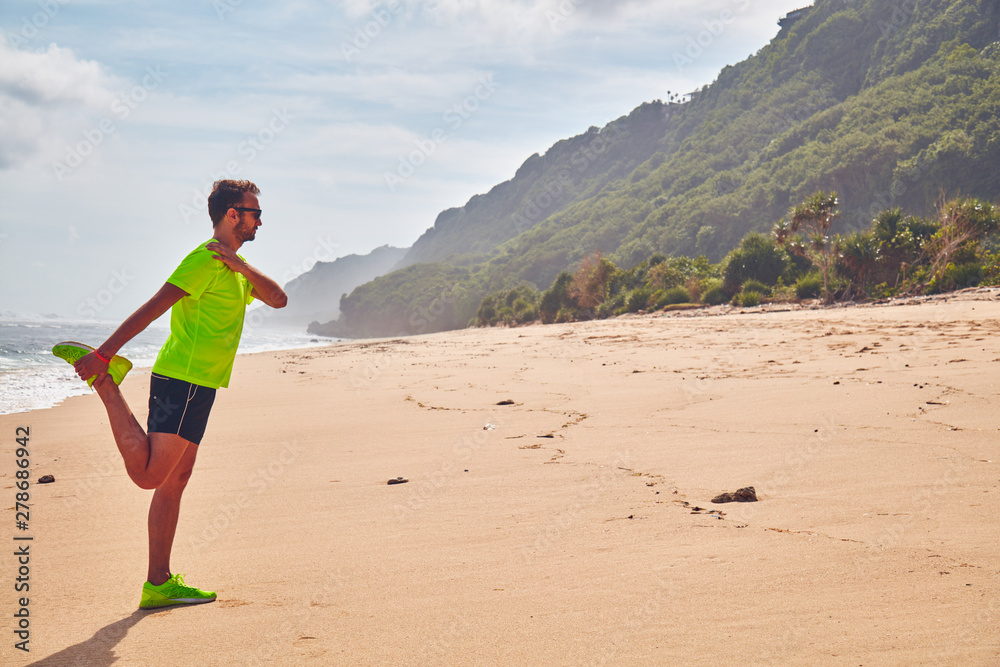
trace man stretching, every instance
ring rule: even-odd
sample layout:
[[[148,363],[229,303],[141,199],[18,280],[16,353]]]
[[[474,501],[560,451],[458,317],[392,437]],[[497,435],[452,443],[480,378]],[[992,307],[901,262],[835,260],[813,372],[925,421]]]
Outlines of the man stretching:
[[[150,608],[215,601],[216,594],[185,585],[182,576],[171,573],[170,556],[183,490],[188,482],[218,386],[227,388],[242,331],[246,307],[255,297],[274,309],[286,306],[287,296],[278,284],[236,254],[244,243],[253,240],[261,221],[257,186],[249,181],[217,180],[208,199],[208,211],[214,227],[213,238],[191,252],[167,280],[163,287],[131,316],[96,350],[75,343],[58,344],[53,352],[72,363],[81,379],[91,380],[107,411],[112,431],[129,476],[142,489],[155,489],[148,514],[149,555],[147,581],[143,587],[140,608]],[[116,352],[170,308],[170,333],[152,368],[147,429],[143,431],[116,385],[123,377]]]

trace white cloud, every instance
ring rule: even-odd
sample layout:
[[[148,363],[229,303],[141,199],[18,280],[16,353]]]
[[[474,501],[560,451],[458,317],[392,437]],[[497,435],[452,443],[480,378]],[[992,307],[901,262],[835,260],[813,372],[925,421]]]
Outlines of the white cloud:
[[[99,64],[93,61],[83,61],[76,59],[71,50],[50,44],[47,50],[34,52],[21,50],[11,47],[3,39],[0,43],[0,86],[5,93],[33,103],[77,103],[88,106],[100,105],[111,100],[107,88],[109,77],[103,73]]]
[[[32,51],[15,48],[0,37],[0,145],[0,168],[8,168],[28,162],[38,153],[62,144],[75,119],[92,117],[108,110],[116,96],[110,90],[118,82],[96,62],[77,59],[71,50],[52,44],[45,50]]]
[[[519,54],[528,60],[534,48],[547,49],[564,34],[579,31],[613,32],[622,29],[621,20],[649,20],[650,14],[663,4],[649,0],[389,0],[349,0],[343,3],[346,18],[354,31],[365,30],[373,42],[401,41],[409,53],[422,49],[431,62],[465,51],[475,51],[479,58],[490,59],[490,50],[499,49],[501,58],[506,60],[512,54]],[[396,29],[399,24],[406,26],[403,30]]]
[[[362,102],[372,102],[393,109],[401,109],[409,113],[444,112],[445,102],[463,98],[475,89],[484,73],[463,68],[446,72],[434,73],[405,70],[401,68],[367,68],[355,73],[326,72],[322,73],[305,73],[293,76],[274,86],[275,92],[310,94],[340,100],[349,99],[353,105]],[[324,110],[324,115],[329,114],[331,110]]]

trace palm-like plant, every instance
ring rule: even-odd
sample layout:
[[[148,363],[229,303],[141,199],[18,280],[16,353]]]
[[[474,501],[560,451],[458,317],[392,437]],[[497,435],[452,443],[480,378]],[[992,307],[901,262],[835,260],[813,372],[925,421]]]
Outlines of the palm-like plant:
[[[864,295],[867,289],[868,278],[875,270],[880,257],[879,244],[872,233],[856,232],[841,242],[839,257],[837,263],[838,270],[849,281],[852,288],[856,289],[859,294]]]
[[[830,231],[834,221],[839,217],[837,193],[820,191],[811,196],[804,202],[790,209],[790,220],[780,222],[775,226],[773,234],[777,242],[787,248],[790,252],[804,256],[819,268],[822,277],[824,298],[828,303],[832,297],[829,287],[830,271],[836,258],[836,241],[830,237]]]

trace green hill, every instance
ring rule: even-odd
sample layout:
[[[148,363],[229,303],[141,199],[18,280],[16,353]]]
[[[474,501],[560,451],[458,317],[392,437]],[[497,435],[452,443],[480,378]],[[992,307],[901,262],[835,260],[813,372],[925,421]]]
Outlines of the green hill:
[[[318,261],[310,270],[286,283],[284,288],[291,298],[284,309],[267,311],[267,324],[300,328],[314,321],[326,321],[339,316],[339,300],[341,296],[352,291],[357,287],[393,270],[406,253],[406,249],[383,246],[364,256],[348,255],[329,262]]]
[[[576,265],[586,255],[598,250],[626,269],[658,253],[720,259],[752,231],[766,232],[796,204],[817,190],[838,191],[843,214],[835,233],[866,228],[878,211],[899,206],[917,215],[929,212],[942,193],[996,199],[1000,190],[1000,8],[994,0],[929,0],[919,3],[821,0],[784,25],[772,42],[743,62],[723,69],[716,80],[684,105],[652,101],[606,126],[557,143],[543,155],[530,156],[511,180],[442,214],[403,259],[404,269],[361,286],[341,301],[341,320],[311,330],[318,333],[354,336],[418,333],[466,326],[486,294],[527,282],[545,289],[559,273]]]

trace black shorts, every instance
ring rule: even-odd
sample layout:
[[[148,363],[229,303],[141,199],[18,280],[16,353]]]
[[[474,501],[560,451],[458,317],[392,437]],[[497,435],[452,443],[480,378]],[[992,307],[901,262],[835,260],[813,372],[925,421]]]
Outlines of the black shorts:
[[[147,432],[154,432],[176,434],[196,445],[200,443],[205,432],[209,415],[216,395],[216,389],[152,373],[150,383],[149,413],[147,423]]]

